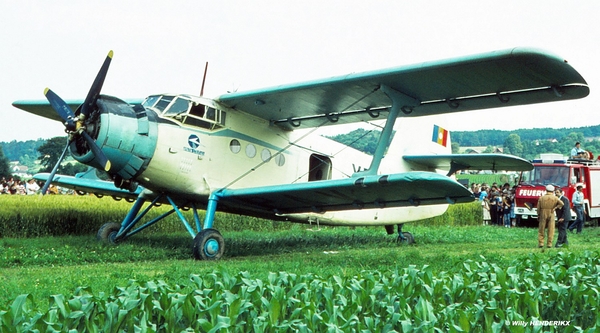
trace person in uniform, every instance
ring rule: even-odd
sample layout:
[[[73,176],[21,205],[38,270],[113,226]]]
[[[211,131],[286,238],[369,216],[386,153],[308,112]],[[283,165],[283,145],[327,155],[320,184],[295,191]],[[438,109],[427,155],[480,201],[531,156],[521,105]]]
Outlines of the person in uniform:
[[[559,198],[554,195],[554,186],[548,185],[546,188],[546,194],[540,197],[537,204],[537,210],[539,226],[538,233],[538,246],[543,249],[544,245],[545,230],[547,230],[547,246],[551,249],[554,234],[555,224],[555,210],[562,208],[564,204]]]
[[[570,202],[568,198],[564,196],[564,191],[559,187],[557,187],[555,193],[558,198],[563,202],[563,207],[556,210],[558,221],[557,219],[558,233],[558,238],[555,247],[559,248],[564,245],[568,246],[567,233],[567,228],[572,218],[571,211]]]

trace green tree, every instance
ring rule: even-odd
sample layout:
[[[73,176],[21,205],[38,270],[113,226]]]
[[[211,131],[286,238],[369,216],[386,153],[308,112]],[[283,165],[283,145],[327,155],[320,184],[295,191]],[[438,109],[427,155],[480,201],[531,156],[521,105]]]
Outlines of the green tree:
[[[58,161],[66,144],[67,138],[65,137],[56,137],[49,139],[37,149],[41,156],[40,161],[41,167],[39,172],[51,172],[51,171]],[[78,162],[74,164],[68,163],[62,163],[57,172],[60,174],[69,175],[74,175],[79,172],[85,171],[88,167]]]
[[[10,178],[11,176],[11,172],[10,167],[9,160],[4,154],[4,152],[1,145],[0,148],[0,177]]]
[[[505,140],[503,145],[504,151],[504,153],[522,157],[523,153],[523,146],[519,135],[513,133],[508,136]]]
[[[454,154],[458,154],[460,149],[460,145],[456,142],[452,142],[451,145],[451,152]]]

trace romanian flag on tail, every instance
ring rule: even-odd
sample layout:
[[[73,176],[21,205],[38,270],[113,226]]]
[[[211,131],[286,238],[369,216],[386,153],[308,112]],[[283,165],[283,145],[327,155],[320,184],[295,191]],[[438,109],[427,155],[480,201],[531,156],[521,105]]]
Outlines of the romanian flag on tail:
[[[445,129],[436,125],[434,125],[433,130],[433,134],[432,141],[444,146],[445,148],[447,145],[448,135],[448,131]]]

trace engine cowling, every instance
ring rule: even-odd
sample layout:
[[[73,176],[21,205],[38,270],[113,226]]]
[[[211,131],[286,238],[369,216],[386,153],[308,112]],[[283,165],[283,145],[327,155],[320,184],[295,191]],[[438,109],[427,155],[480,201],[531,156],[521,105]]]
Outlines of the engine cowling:
[[[108,173],[115,181],[116,185],[123,188],[128,188],[130,183],[145,170],[153,156],[157,142],[158,125],[156,112],[146,109],[141,105],[132,105],[116,97],[101,95],[97,101],[98,112],[94,112],[91,116],[96,118],[89,121],[86,130],[94,139],[103,152],[110,161],[111,167]],[[103,168],[98,162],[97,158],[87,146],[84,140],[76,139],[71,142],[69,149],[73,158],[82,163],[101,169]]]

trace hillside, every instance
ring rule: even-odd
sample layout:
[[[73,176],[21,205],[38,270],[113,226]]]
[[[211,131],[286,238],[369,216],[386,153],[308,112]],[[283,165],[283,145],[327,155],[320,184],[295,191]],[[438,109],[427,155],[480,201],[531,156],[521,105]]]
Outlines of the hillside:
[[[510,134],[516,134],[520,137],[521,141],[546,140],[554,139],[561,141],[572,133],[581,133],[584,138],[591,139],[600,137],[600,125],[572,128],[562,128],[558,129],[550,128],[518,129],[513,131],[495,130],[461,131],[452,131],[452,141],[457,143],[461,146],[502,146],[507,138]]]
[[[0,146],[2,147],[4,154],[9,161],[19,161],[23,165],[31,166],[35,160],[39,157],[39,153],[37,149],[47,141],[44,139],[36,139],[38,140],[18,141],[14,140],[10,142],[0,142]]]

